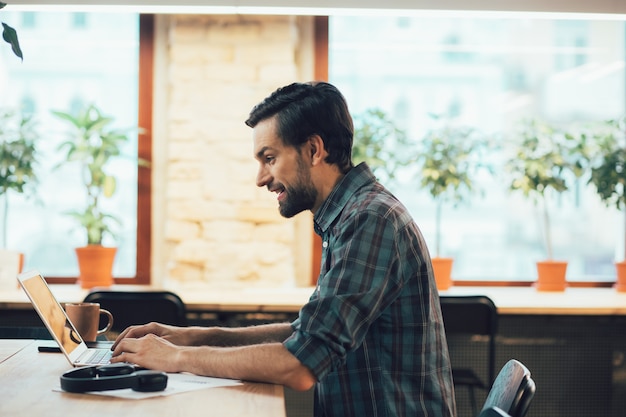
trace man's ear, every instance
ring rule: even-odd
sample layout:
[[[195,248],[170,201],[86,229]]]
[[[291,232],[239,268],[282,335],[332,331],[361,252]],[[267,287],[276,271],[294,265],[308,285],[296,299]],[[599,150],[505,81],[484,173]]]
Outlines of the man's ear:
[[[328,154],[325,149],[323,139],[318,135],[311,135],[308,140],[307,150],[311,159],[312,165],[315,165],[323,162]]]

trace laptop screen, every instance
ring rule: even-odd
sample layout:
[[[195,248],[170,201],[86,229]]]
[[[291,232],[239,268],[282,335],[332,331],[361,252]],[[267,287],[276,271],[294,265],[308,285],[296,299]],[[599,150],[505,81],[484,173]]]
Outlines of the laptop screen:
[[[36,273],[19,280],[22,285],[49,331],[54,334],[54,338],[68,355],[72,353],[81,343],[80,337],[66,316],[65,312],[52,293],[46,282],[40,274]]]

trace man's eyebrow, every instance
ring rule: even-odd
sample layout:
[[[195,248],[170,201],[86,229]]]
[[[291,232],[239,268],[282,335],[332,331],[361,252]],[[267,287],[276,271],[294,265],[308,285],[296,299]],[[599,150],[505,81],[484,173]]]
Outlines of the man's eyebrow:
[[[268,146],[263,146],[256,154],[257,158],[261,159],[267,151],[272,149],[272,148]]]

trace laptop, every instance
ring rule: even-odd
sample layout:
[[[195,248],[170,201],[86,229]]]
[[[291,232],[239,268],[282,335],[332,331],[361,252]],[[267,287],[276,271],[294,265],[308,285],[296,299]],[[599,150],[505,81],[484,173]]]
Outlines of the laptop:
[[[18,274],[17,279],[29,298],[36,311],[63,353],[73,367],[108,364],[110,362],[111,355],[110,344],[106,347],[88,347],[72,323],[64,310],[51,291],[43,276],[36,269]]]

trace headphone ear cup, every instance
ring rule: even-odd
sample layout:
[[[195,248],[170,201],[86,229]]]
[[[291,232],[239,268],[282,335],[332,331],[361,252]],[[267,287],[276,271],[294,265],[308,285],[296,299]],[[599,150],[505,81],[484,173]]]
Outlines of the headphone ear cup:
[[[117,363],[113,364],[98,366],[96,369],[98,376],[103,377],[114,376],[127,375],[131,374],[135,371],[135,367],[132,365],[124,363]]]
[[[167,385],[168,377],[166,373],[162,372],[154,371],[145,370],[141,371],[134,372],[135,380],[135,384],[132,389],[139,392],[155,392],[165,390]]]

